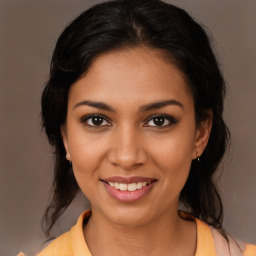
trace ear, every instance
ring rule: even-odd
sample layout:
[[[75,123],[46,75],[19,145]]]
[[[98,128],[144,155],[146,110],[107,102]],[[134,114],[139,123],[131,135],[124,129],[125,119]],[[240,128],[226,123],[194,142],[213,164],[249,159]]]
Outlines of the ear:
[[[66,152],[66,159],[69,161],[71,161],[71,155],[70,157],[69,147],[67,134],[67,130],[66,125],[62,125],[60,129],[61,129],[61,134],[63,142]]]
[[[196,158],[201,156],[203,152],[207,145],[209,139],[212,126],[212,119],[213,115],[211,110],[208,114],[208,118],[200,123],[197,128],[196,133],[194,146],[193,159],[197,159]]]

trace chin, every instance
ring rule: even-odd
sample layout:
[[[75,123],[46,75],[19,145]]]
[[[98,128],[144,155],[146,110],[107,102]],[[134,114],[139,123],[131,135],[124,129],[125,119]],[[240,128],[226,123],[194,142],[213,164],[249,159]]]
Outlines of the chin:
[[[109,220],[115,224],[123,226],[127,226],[134,227],[142,226],[146,224],[150,221],[151,221],[151,216],[150,216],[152,212],[150,209],[146,210],[147,209],[141,209],[141,207],[136,207],[132,206],[128,207],[127,206],[125,207],[118,207],[118,209],[113,210],[114,208],[111,209],[111,212],[105,213],[105,215]]]

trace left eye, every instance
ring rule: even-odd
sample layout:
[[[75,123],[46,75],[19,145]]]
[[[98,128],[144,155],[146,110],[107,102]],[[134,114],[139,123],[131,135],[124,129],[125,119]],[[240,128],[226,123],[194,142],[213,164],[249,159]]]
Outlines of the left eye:
[[[170,116],[162,115],[158,115],[153,117],[151,117],[148,122],[147,120],[146,126],[161,127],[165,127],[175,123],[177,123],[177,121],[173,118]]]
[[[92,115],[87,117],[82,121],[85,123],[89,126],[99,127],[102,126],[108,126],[112,125],[102,116],[98,115]]]

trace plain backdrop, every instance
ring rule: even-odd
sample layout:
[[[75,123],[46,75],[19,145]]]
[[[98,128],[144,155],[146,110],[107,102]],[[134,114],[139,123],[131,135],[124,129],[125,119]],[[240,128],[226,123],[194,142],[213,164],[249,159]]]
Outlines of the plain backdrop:
[[[52,159],[51,150],[40,127],[40,99],[43,87],[48,77],[50,57],[58,36],[67,23],[89,6],[101,1],[71,0],[0,0],[0,208],[0,255],[4,256],[15,255],[22,249],[27,256],[34,255],[42,248],[42,243],[45,239],[40,229],[40,220],[47,203],[52,179]],[[214,48],[228,85],[225,118],[230,128],[232,136],[232,145],[226,158],[220,187],[224,205],[224,227],[234,236],[244,241],[256,243],[256,220],[255,216],[256,208],[256,174],[255,170],[256,128],[255,104],[256,88],[256,14],[256,0],[175,0],[168,1],[186,9],[195,18],[207,27],[215,39]],[[86,200],[81,195],[66,212],[55,230],[57,235],[69,229],[75,222],[79,214],[89,206]]]

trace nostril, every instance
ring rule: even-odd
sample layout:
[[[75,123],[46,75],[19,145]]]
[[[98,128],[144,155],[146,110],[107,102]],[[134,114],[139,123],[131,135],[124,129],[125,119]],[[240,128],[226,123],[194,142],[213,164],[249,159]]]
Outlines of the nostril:
[[[113,165],[117,165],[125,169],[133,169],[144,164],[146,164],[145,163],[147,159],[146,155],[144,152],[140,152],[140,150],[132,150],[134,151],[128,150],[112,150],[108,155],[108,159]]]
[[[110,145],[107,155],[108,159],[113,165],[117,165],[125,169],[132,169],[141,165],[145,164],[147,160],[147,155],[145,145],[143,142],[143,137],[138,134],[138,130],[134,131],[134,129],[129,126],[121,126],[116,132],[112,134]]]

